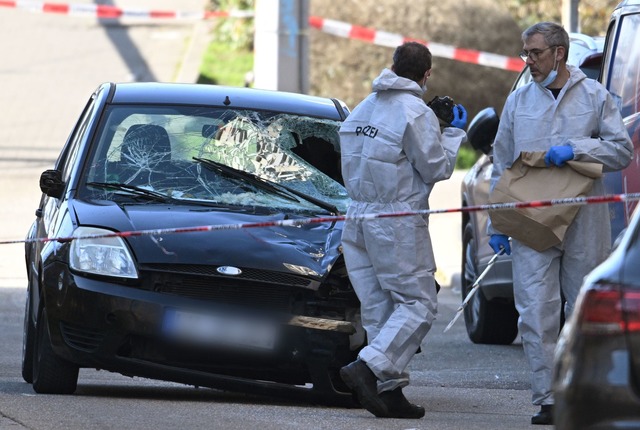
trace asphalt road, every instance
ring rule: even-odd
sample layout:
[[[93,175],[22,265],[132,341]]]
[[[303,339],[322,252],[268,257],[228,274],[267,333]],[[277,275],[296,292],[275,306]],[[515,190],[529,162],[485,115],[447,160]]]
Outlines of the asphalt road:
[[[117,375],[102,371],[81,369],[78,391],[72,396],[37,395],[19,376],[26,276],[22,243],[39,202],[38,177],[43,170],[51,168],[88,96],[102,81],[152,80],[191,83],[196,78],[200,55],[209,38],[209,22],[103,22],[90,18],[42,14],[0,7],[0,132],[0,241],[14,241],[18,243],[0,245],[0,429],[176,429],[220,428],[229,429],[441,429],[530,429],[529,419],[535,408],[529,403],[528,378],[521,345],[493,346],[473,345],[466,336],[462,319],[447,334],[442,333],[461,300],[457,291],[461,253],[459,213],[431,216],[431,229],[441,285],[439,315],[423,346],[423,350],[411,364],[412,385],[405,390],[407,397],[425,407],[428,415],[420,421],[378,420],[362,409],[332,408],[222,392]],[[433,209],[459,207],[459,184],[464,172],[456,172],[451,180],[437,185],[430,202]],[[165,0],[123,0],[117,6],[172,10],[178,3]],[[182,11],[201,10],[205,1],[183,0],[179,4]]]
[[[78,388],[74,395],[36,395],[30,386],[21,379],[20,368],[22,320],[25,288],[0,288],[0,417],[0,430],[15,429],[50,430],[54,429],[85,430],[89,429],[114,430],[124,428],[163,430],[176,429],[313,429],[430,429],[445,430],[476,429],[509,430],[530,429],[529,419],[534,409],[529,403],[528,379],[520,343],[507,346],[472,345],[466,337],[462,320],[444,335],[443,329],[451,319],[459,300],[448,287],[440,292],[440,314],[423,345],[423,350],[410,365],[412,384],[404,390],[407,397],[426,408],[426,417],[420,420],[377,419],[364,410],[321,406],[193,387],[138,378],[132,378],[93,369],[81,369]]]

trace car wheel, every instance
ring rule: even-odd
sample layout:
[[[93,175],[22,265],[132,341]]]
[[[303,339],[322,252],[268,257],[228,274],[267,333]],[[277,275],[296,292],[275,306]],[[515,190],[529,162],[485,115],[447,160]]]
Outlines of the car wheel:
[[[32,312],[31,287],[29,286],[27,290],[27,294],[25,306],[25,310],[23,330],[22,357],[22,376],[25,382],[29,383],[33,383],[33,363],[34,359],[33,356],[34,344],[36,336],[36,330],[35,325],[33,322]]]
[[[42,305],[37,322],[36,329],[36,341],[33,353],[33,388],[35,392],[46,394],[71,394],[76,390],[79,367],[67,361],[60,358],[54,353],[51,342],[46,311]]]
[[[482,290],[479,289],[466,306],[464,310],[464,318],[468,336],[472,342],[479,344],[487,344],[508,345],[514,341],[518,332],[517,324],[518,314],[512,301],[487,300]],[[463,263],[461,280],[462,286],[461,290],[462,300],[466,298],[479,274],[476,265],[476,248],[472,225],[467,222],[463,234]]]

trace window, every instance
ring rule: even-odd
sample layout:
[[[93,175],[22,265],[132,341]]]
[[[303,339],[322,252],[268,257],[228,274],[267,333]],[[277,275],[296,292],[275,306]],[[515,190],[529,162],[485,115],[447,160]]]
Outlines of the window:
[[[624,117],[628,117],[639,112],[640,95],[640,14],[622,16],[617,40],[614,49],[612,65],[610,71],[609,82],[609,90],[616,100]]]
[[[346,191],[341,183],[338,128],[339,121],[270,112],[189,106],[113,105],[106,109],[103,123],[96,136],[93,151],[88,160],[87,190],[91,198],[131,199],[132,188],[147,190],[157,201],[160,195],[176,201],[205,204],[220,204],[308,210],[318,210],[317,200],[337,207],[339,211],[345,211],[349,201]],[[309,196],[306,200],[293,198],[280,190],[284,187]],[[264,181],[281,186],[269,187],[264,185]],[[230,172],[230,170],[245,172],[250,176]],[[262,180],[251,180],[252,175]]]

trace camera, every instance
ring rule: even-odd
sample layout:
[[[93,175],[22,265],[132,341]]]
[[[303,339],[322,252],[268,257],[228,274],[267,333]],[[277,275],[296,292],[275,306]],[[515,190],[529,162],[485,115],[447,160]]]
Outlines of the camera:
[[[448,96],[441,96],[443,97],[436,96],[429,102],[427,104],[434,112],[437,117],[445,123],[450,124],[454,119],[453,106],[454,108],[455,104],[452,98]]]

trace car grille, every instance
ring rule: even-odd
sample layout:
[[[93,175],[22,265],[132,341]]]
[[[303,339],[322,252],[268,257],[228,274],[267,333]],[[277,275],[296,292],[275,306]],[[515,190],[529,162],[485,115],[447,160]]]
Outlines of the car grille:
[[[242,273],[238,276],[224,276],[215,271],[216,267],[197,265],[173,265],[147,265],[141,268],[147,279],[143,287],[156,292],[176,295],[187,298],[213,301],[224,304],[248,306],[255,306],[260,308],[281,311],[290,311],[296,296],[306,289],[308,292],[314,281],[302,277],[274,272],[251,269],[242,269]]]
[[[82,326],[75,325],[63,322],[61,325],[61,330],[63,338],[66,343],[74,348],[90,352],[96,349],[101,343],[104,337],[104,333],[100,330],[93,329]]]
[[[216,270],[218,266],[200,265],[164,264],[152,264],[143,267],[154,271],[158,271],[176,273],[202,275],[210,277],[230,279],[240,279],[258,282],[263,282],[301,287],[309,287],[312,281],[304,277],[271,271],[243,268],[241,274],[237,276],[222,276]]]

